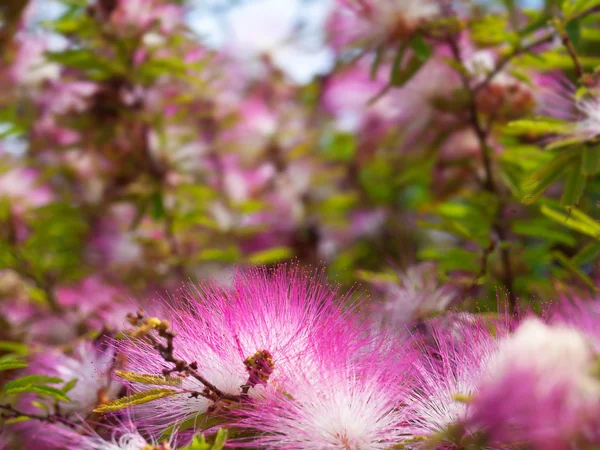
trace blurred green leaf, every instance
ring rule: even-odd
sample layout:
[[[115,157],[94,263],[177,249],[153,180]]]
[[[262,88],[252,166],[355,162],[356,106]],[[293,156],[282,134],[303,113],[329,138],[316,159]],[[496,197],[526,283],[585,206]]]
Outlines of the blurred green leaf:
[[[527,195],[521,201],[526,204],[532,204],[545,192],[548,187],[559,179],[572,164],[577,155],[570,152],[563,152],[554,157],[555,158],[532,173],[524,183],[523,188]]]
[[[542,205],[540,210],[544,215],[565,226],[587,235],[596,239],[600,238],[600,224],[575,207],[568,208],[566,211],[562,211],[554,207],[547,205]]]
[[[6,383],[5,390],[20,388],[37,385],[52,384],[62,383],[64,381],[60,378],[56,377],[51,377],[43,375],[33,374],[12,380]]]
[[[277,247],[253,253],[248,258],[250,262],[257,265],[260,264],[269,264],[283,260],[291,258],[293,254],[292,250],[286,247]]]
[[[147,403],[162,398],[178,394],[181,392],[176,390],[161,388],[156,389],[152,389],[121,398],[112,402],[100,406],[93,410],[94,412],[101,413],[114,412],[128,407]]]
[[[600,172],[600,147],[597,145],[593,146],[587,145],[583,147],[582,164],[581,168],[583,174],[588,176],[595,175]]]
[[[568,206],[577,205],[585,189],[587,178],[582,172],[583,172],[581,165],[581,158],[568,168],[563,193],[561,200],[561,204],[564,206]]]

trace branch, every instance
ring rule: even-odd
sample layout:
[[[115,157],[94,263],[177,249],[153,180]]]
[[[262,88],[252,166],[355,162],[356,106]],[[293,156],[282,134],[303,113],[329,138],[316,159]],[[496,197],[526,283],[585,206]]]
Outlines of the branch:
[[[13,419],[24,416],[32,419],[40,421],[54,424],[55,423],[60,423],[72,427],[73,423],[65,417],[59,414],[43,415],[31,414],[23,412],[8,404],[0,404],[0,409],[7,412],[0,414],[0,417],[7,419]]]
[[[150,343],[159,353],[162,358],[167,362],[174,364],[173,368],[164,370],[163,375],[167,376],[175,372],[191,376],[200,382],[205,388],[203,392],[197,394],[216,402],[221,399],[239,402],[243,396],[229,394],[222,391],[197,371],[198,367],[196,362],[189,363],[176,357],[175,358],[173,341],[176,335],[171,329],[168,322],[157,319],[147,319],[140,310],[136,315],[128,314],[127,318],[131,324],[137,327],[133,334],[136,337],[142,336],[148,339]],[[149,332],[154,328],[160,337],[165,339],[166,343],[163,343]]]
[[[517,298],[514,292],[514,282],[509,249],[501,244],[507,241],[508,232],[505,226],[502,222],[502,214],[504,207],[504,202],[494,178],[489,146],[487,145],[488,136],[491,131],[492,123],[485,127],[481,123],[475,88],[472,87],[470,78],[466,70],[459,71],[463,86],[470,95],[469,107],[470,113],[470,125],[477,137],[480,147],[485,173],[484,189],[493,194],[499,199],[498,212],[498,216],[493,226],[499,240],[501,258],[504,272],[503,281],[508,292],[509,300],[509,309],[511,314],[515,314],[517,310]],[[455,37],[451,35],[447,37],[447,42],[450,48],[455,61],[464,69],[465,65],[461,54],[459,45]],[[493,74],[500,72],[501,68],[507,64],[510,59],[505,62],[501,60],[492,73]],[[485,87],[490,82],[494,75],[490,75],[484,82],[480,83],[479,87]],[[487,267],[487,254],[485,254],[485,263]]]
[[[557,19],[553,20],[553,24],[557,31],[560,37],[562,43],[566,49],[573,63],[576,75],[579,80],[584,76],[584,72],[582,64],[578,56],[574,46],[568,34],[565,29],[564,25]]]

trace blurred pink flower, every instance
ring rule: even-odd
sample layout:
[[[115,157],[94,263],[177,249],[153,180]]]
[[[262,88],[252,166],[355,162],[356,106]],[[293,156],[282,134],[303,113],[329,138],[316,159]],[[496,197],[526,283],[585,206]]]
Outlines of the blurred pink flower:
[[[123,387],[112,379],[112,372],[114,365],[114,352],[105,346],[105,339],[94,342],[86,341],[77,342],[71,355],[55,349],[48,349],[35,355],[30,364],[28,373],[61,378],[66,383],[76,379],[75,385],[67,392],[70,402],[61,401],[56,406],[64,417],[75,421],[88,416],[99,403],[115,399]],[[53,438],[59,436],[67,430],[66,424],[53,424],[32,420],[14,425],[14,430],[26,444],[28,448],[44,450],[56,449]],[[27,403],[27,397],[20,399],[24,405],[20,408],[32,414],[40,414],[38,407]],[[52,410],[53,404],[46,405]]]
[[[407,431],[414,437],[430,436],[444,431],[447,427],[463,420],[467,417],[468,399],[475,394],[486,366],[497,350],[500,338],[505,335],[507,330],[500,326],[496,328],[496,335],[492,334],[486,323],[481,319],[471,322],[462,320],[457,316],[452,316],[447,320],[438,320],[427,322],[428,329],[427,336],[431,338],[431,342],[420,342],[419,334],[415,337],[423,352],[413,367],[418,387],[407,395],[407,407],[409,411],[407,425]]]
[[[40,179],[39,172],[35,169],[23,167],[15,167],[6,172],[0,173],[0,198],[5,198],[9,200],[14,211],[18,214],[22,214],[28,209],[41,207],[49,203],[53,200],[53,196],[52,192],[48,186],[40,183]]]
[[[349,8],[357,17],[357,22],[352,25],[360,30],[359,37],[362,44],[379,44],[408,36],[424,22],[440,17],[442,10],[440,0],[404,0],[400,1],[392,0],[336,0],[340,6]],[[348,29],[347,23],[342,15],[337,14],[338,20],[344,21],[340,27],[335,24],[329,24],[335,29]]]
[[[374,284],[375,289],[383,294],[383,302],[375,307],[373,312],[374,318],[382,323],[395,328],[400,328],[415,320],[424,318],[430,315],[442,312],[447,309],[456,296],[454,289],[447,285],[439,285],[434,264],[427,263],[410,267],[404,272],[398,274],[398,283],[382,282]]]
[[[53,81],[58,80],[60,73],[60,66],[56,63],[50,62],[43,56],[47,49],[46,42],[42,37],[29,36],[23,34],[18,41],[19,45],[17,54],[10,71],[13,79],[18,84],[28,87],[35,87],[45,81]]]
[[[600,413],[600,383],[592,374],[597,360],[596,355],[585,335],[576,329],[565,325],[546,325],[538,319],[533,318],[527,320],[511,335],[501,342],[496,353],[489,361],[478,392],[470,406],[470,416],[467,422],[470,431],[484,433],[492,444],[509,445],[526,442],[532,448],[542,450],[560,450],[570,448],[570,443],[577,442],[585,443],[597,439]]]
[[[159,24],[159,28],[162,33],[169,34],[182,24],[183,12],[181,8],[174,4],[164,2],[161,0],[119,0],[116,8],[111,15],[111,20],[117,27],[130,27],[136,29],[146,30],[155,23]]]

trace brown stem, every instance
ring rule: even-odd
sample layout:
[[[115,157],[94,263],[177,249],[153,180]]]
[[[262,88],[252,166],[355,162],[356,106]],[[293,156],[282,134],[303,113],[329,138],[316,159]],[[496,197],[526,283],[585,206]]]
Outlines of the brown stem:
[[[493,194],[499,199],[498,210],[498,216],[493,226],[498,237],[503,270],[503,282],[508,292],[509,310],[511,314],[515,314],[517,310],[517,298],[514,292],[514,282],[509,249],[503,244],[507,241],[508,235],[508,231],[502,219],[503,212],[505,204],[494,178],[490,149],[487,142],[489,133],[491,130],[491,123],[488,127],[484,127],[480,119],[475,88],[472,87],[470,77],[465,70],[459,71],[463,86],[470,94],[469,108],[470,112],[470,125],[477,137],[480,146],[485,174],[484,189]],[[449,36],[447,42],[456,61],[464,69],[464,64],[458,43],[455,36]],[[490,76],[476,87],[480,89],[486,87],[488,83],[492,81],[493,76]],[[492,73],[496,73],[500,72],[501,68],[496,67]],[[508,59],[506,62],[501,61],[502,67],[508,63]],[[487,256],[485,260],[487,265]]]
[[[580,79],[584,76],[584,72],[582,64],[578,56],[574,46],[568,34],[561,23],[560,24],[557,19],[555,26],[559,34],[562,43],[566,49],[573,63],[574,68],[578,79]]]
[[[6,412],[0,415],[5,419],[13,419],[18,417],[25,416],[32,419],[44,422],[53,423],[60,423],[72,427],[73,425],[71,421],[65,417],[59,414],[43,415],[31,414],[23,412],[8,404],[0,404],[0,409],[6,411]]]
[[[155,336],[149,333],[145,334],[145,336],[153,347],[157,350],[163,359],[167,362],[174,364],[173,369],[164,369],[164,375],[166,376],[174,372],[185,374],[193,377],[205,386],[205,392],[198,394],[215,401],[222,399],[238,402],[243,398],[239,395],[234,395],[226,393],[221,390],[199,373],[195,362],[189,363],[176,357],[175,358],[173,341],[175,337],[175,333],[169,328],[168,323],[163,321],[156,328],[159,336],[165,339],[166,344],[161,343]],[[142,312],[138,312],[137,317],[131,314],[127,316],[131,324],[138,327],[143,327],[148,324]]]

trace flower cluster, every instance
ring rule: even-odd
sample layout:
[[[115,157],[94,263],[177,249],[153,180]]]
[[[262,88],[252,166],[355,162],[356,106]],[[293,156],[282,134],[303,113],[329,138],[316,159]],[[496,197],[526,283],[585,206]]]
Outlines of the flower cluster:
[[[212,282],[193,287],[164,306],[164,319],[152,318],[140,312],[129,317],[133,328],[102,351],[90,345],[79,345],[72,357],[47,352],[31,362],[33,367],[66,380],[76,377],[77,383],[67,392],[71,401],[54,405],[62,420],[49,428],[36,413],[27,422],[12,425],[9,432],[42,448],[140,449],[190,445],[195,434],[213,435],[220,429],[229,429],[228,443],[249,448],[332,449],[384,449],[402,445],[411,448],[473,448],[567,448],[575,441],[583,448],[592,448],[600,442],[597,430],[600,417],[600,380],[597,373],[598,354],[593,336],[575,320],[573,324],[561,323],[559,310],[546,321],[532,317],[522,319],[453,313],[406,327],[401,334],[396,327],[382,328],[376,317],[359,317],[360,304],[349,305],[336,287],[324,283],[322,274],[307,273],[294,266],[236,272],[228,286]],[[95,429],[79,422],[93,411],[102,414],[94,419]],[[3,408],[12,413],[19,406],[25,415],[36,403]],[[70,434],[75,444],[63,444]],[[126,397],[117,398],[124,384]],[[573,308],[573,303],[565,301],[562,308]]]

